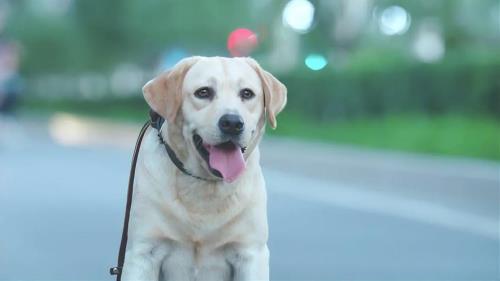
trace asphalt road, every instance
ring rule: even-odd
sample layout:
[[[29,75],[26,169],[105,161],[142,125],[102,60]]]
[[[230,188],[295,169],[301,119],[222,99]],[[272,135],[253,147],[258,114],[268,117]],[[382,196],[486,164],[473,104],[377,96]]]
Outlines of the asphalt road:
[[[264,167],[268,188],[272,280],[499,280],[499,164],[463,159],[448,159],[373,151],[280,139],[268,139],[262,146]],[[0,123],[0,280],[113,280],[106,272],[115,263],[121,231],[129,166],[135,134],[140,126],[109,125],[102,127],[63,116],[46,122]],[[76,127],[79,133],[70,138],[61,137],[61,132],[69,134]]]

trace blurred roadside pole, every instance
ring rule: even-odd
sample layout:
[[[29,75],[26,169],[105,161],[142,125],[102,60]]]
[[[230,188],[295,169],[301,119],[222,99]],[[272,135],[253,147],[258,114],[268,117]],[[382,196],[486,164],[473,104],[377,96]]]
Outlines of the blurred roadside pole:
[[[21,78],[19,72],[19,60],[20,60],[18,43],[6,39],[2,39],[0,35],[0,114],[12,114],[16,105],[18,99],[21,92]]]
[[[20,71],[21,49],[21,43],[11,38],[5,31],[10,10],[5,2],[0,2],[0,148],[19,146],[25,138],[23,131],[15,118],[15,110],[18,104],[18,101],[23,90]],[[11,136],[6,136],[8,134]]]

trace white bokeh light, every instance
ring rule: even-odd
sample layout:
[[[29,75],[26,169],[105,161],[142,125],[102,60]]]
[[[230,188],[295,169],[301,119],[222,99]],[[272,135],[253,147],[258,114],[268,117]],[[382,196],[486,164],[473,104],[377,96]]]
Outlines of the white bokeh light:
[[[295,31],[301,33],[306,33],[311,27],[313,23],[314,17],[314,13],[315,9],[312,3],[306,0],[290,0],[286,5],[283,11],[283,17],[282,15],[283,24],[291,28]]]
[[[411,24],[411,18],[409,13],[403,8],[399,6],[391,6],[384,9],[381,14],[378,21],[379,27],[382,33],[389,36],[398,35],[404,34],[409,28]]]
[[[421,27],[420,27],[412,46],[415,56],[420,60],[427,63],[431,63],[436,62],[440,60],[444,57],[446,49],[444,40],[440,32],[433,25],[425,24]]]

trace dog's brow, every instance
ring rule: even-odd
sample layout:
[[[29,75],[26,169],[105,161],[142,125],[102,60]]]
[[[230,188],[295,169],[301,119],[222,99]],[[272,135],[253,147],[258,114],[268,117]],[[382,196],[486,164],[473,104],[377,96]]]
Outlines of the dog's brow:
[[[226,62],[223,58],[221,61],[221,63],[224,76],[226,76],[227,78],[228,72],[228,67]]]
[[[208,76],[210,77],[206,77],[206,79],[201,79],[197,81],[195,88],[197,89],[201,87],[210,87],[215,88],[217,84],[217,79],[213,76]]]
[[[245,79],[240,77],[239,79],[238,77],[237,84],[240,89],[248,88],[254,90],[250,83]]]

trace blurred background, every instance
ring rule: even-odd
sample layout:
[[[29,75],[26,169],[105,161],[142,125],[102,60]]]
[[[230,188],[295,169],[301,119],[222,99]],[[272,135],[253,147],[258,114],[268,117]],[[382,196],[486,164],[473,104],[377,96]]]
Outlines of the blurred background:
[[[112,280],[106,271],[115,264],[121,232],[129,165],[135,140],[148,109],[140,91],[144,83],[186,56],[253,56],[288,87],[288,105],[278,118],[278,130],[268,130],[262,145],[262,160],[268,185],[272,280],[499,280],[500,124],[500,0],[240,0],[230,1],[104,0],[0,0],[0,280]]]

